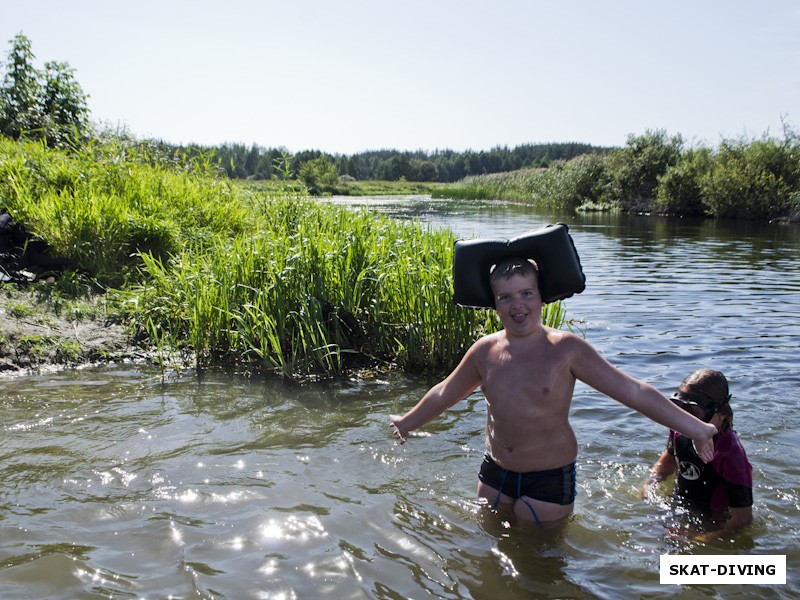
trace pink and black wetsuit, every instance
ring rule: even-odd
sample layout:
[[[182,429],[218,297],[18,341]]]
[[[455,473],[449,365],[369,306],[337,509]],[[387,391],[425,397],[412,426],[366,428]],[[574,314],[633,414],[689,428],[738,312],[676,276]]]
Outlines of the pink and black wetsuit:
[[[717,519],[723,519],[728,507],[745,507],[753,505],[752,488],[752,467],[735,431],[730,427],[714,438],[714,459],[709,463],[704,463],[696,453],[691,439],[671,430],[666,450],[676,458],[678,469],[676,477],[675,496],[685,505],[699,510]]]

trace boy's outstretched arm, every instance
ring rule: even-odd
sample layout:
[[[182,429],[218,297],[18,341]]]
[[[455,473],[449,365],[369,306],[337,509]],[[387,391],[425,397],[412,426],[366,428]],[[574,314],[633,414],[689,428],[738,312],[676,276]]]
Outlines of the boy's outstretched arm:
[[[651,385],[636,379],[613,366],[607,361],[587,342],[577,336],[572,336],[572,341],[575,345],[572,363],[573,374],[578,379],[604,394],[641,413],[656,422],[691,438],[699,457],[705,462],[710,462],[714,455],[713,437],[717,432],[716,427],[697,418],[675,405]]]
[[[707,463],[714,459],[714,445],[713,438],[718,432],[717,428],[710,423],[706,423],[675,405],[653,387],[641,381],[633,380],[636,384],[632,396],[624,397],[613,397],[627,406],[643,414],[654,421],[691,438],[698,456]]]
[[[409,432],[419,428],[438,416],[447,409],[465,398],[477,388],[481,382],[480,374],[475,362],[473,347],[465,355],[459,365],[452,371],[448,377],[431,388],[416,405],[403,416],[390,415],[390,426],[393,430],[393,435],[399,439],[402,444],[407,439]]]

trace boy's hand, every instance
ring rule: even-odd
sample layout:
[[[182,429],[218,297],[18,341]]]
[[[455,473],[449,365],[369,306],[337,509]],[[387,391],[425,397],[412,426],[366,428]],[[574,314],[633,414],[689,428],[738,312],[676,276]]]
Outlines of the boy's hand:
[[[399,422],[402,420],[400,416],[392,415],[390,417],[390,426],[393,431],[393,435],[399,440],[401,445],[405,443],[408,437],[409,432],[403,429]]]
[[[714,448],[713,437],[718,433],[717,428],[709,423],[705,423],[706,426],[701,437],[693,438],[693,445],[699,457],[706,463],[711,462],[714,457]]]

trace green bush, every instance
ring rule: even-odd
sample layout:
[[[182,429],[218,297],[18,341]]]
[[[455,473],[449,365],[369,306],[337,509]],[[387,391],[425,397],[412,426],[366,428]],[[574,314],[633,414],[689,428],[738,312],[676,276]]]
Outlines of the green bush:
[[[609,189],[610,193],[608,199],[624,211],[651,211],[656,198],[659,180],[669,168],[677,164],[681,155],[683,141],[680,135],[669,137],[664,130],[648,131],[644,135],[638,136],[630,135],[624,148],[614,152],[609,157],[609,167],[612,180]]]
[[[335,192],[340,185],[339,175],[336,167],[330,160],[323,156],[304,162],[300,167],[298,177],[308,189],[310,193],[318,195]]]
[[[611,183],[611,174],[608,168],[608,161],[607,157],[594,154],[586,154],[551,168],[547,171],[552,170],[556,185],[552,186],[550,192],[552,202],[559,207],[578,208],[586,204],[603,205],[607,200],[608,188]]]
[[[718,217],[752,219],[767,219],[787,215],[800,209],[800,144],[788,136],[783,142],[768,138],[751,142],[742,141],[722,142],[709,169],[699,177],[703,203],[711,215]]]
[[[703,194],[701,180],[710,171],[712,160],[711,150],[704,148],[690,150],[683,154],[677,164],[668,167],[663,176],[659,178],[656,196],[657,209],[659,213],[683,216],[704,216],[707,212],[707,208],[703,201]]]
[[[433,192],[434,197],[468,199],[495,199],[516,201],[541,207],[579,208],[583,205],[604,208],[616,207],[626,212],[653,212],[661,214],[764,220],[797,215],[800,211],[800,137],[787,126],[782,140],[766,137],[760,140],[725,140],[715,149],[700,147],[684,150],[682,136],[669,136],[663,131],[649,131],[643,136],[630,136],[625,147],[605,155],[587,154],[566,162],[554,160],[547,169],[527,169],[505,173],[468,177],[455,184],[443,186]]]

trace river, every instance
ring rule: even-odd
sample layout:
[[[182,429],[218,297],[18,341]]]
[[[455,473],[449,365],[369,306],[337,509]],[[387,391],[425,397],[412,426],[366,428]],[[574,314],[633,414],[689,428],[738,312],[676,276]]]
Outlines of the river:
[[[432,201],[415,197],[330,200],[452,228],[461,237],[508,237],[555,222],[568,223],[587,277],[586,291],[565,301],[568,318],[609,361],[669,394],[697,366],[723,370],[731,384],[736,427],[754,469],[754,522],[743,532],[702,545],[678,534],[666,494],[646,502],[640,498],[641,484],[666,443],[667,430],[583,385],[577,386],[571,417],[579,443],[577,510],[564,528],[544,532],[496,517],[474,502],[477,469],[482,458],[485,407],[478,392],[399,446],[390,439],[387,416],[410,408],[432,382],[409,376],[297,386],[224,374],[168,373],[140,366],[122,365],[4,379],[0,414],[0,598],[231,598],[278,599],[313,598],[794,598],[800,586],[800,452],[798,350],[800,346],[800,228],[792,226],[671,219],[605,214],[544,214],[501,203]],[[665,553],[787,556],[787,585],[660,585],[659,557]]]

